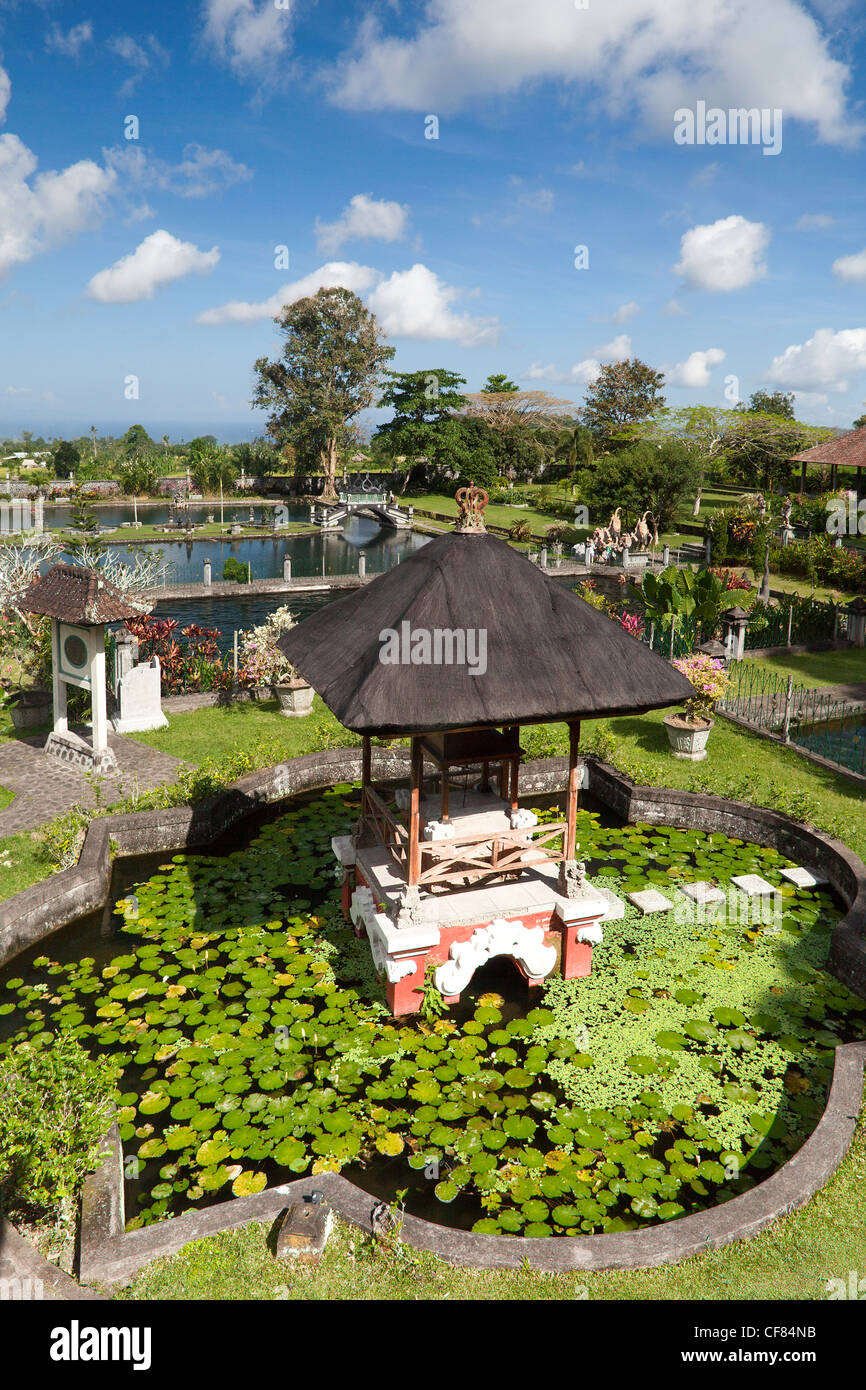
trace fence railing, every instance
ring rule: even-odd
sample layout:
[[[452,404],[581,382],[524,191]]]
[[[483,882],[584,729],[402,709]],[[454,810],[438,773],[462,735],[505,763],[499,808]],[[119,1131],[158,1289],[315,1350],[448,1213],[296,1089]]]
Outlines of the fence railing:
[[[826,688],[805,686],[794,682],[792,677],[766,671],[749,661],[732,663],[728,669],[734,683],[718,705],[719,712],[731,714],[758,728],[778,736],[785,742],[819,755],[852,771],[866,775],[866,704],[843,699]]]

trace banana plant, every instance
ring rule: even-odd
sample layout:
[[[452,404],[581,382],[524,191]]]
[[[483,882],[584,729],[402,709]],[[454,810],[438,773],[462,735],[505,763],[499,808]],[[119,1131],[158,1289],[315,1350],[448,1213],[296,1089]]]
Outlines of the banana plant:
[[[722,606],[726,599],[726,592],[722,581],[708,569],[678,568],[673,564],[658,574],[646,573],[641,586],[631,583],[630,594],[644,605],[647,622],[653,623],[659,628],[667,628],[675,619],[698,622],[703,630],[711,632],[715,629]]]

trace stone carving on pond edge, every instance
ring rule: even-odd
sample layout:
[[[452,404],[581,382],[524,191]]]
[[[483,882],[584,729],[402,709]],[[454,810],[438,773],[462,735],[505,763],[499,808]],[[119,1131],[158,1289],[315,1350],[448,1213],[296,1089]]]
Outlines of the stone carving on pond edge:
[[[560,866],[559,885],[560,891],[569,899],[577,898],[584,892],[586,884],[586,866],[584,861],[566,860]]]
[[[509,955],[521,964],[529,978],[535,980],[545,978],[556,965],[556,948],[544,945],[544,928],[527,928],[520,922],[509,922],[502,918],[496,918],[488,926],[477,929],[468,941],[452,943],[449,954],[450,959],[435,970],[434,979],[435,986],[443,996],[458,996],[469,982],[476,970],[488,960],[499,955]]]

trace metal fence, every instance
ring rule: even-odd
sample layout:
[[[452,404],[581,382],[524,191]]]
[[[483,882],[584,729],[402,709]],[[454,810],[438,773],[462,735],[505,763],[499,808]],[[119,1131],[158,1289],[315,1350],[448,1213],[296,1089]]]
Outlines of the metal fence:
[[[671,660],[690,655],[700,639],[699,629],[695,621],[676,616],[672,622],[664,624],[647,623],[640,639],[653,650]]]
[[[855,772],[866,774],[866,706],[842,699],[826,688],[805,686],[795,683],[792,677],[766,671],[750,662],[737,662],[728,667],[733,680],[731,687],[718,706],[720,712],[732,714],[755,726],[778,736],[785,742],[812,752]]]
[[[846,615],[839,605],[810,598],[793,603],[772,607],[755,604],[745,636],[744,646],[747,651],[760,648],[801,644],[834,638],[844,633]]]

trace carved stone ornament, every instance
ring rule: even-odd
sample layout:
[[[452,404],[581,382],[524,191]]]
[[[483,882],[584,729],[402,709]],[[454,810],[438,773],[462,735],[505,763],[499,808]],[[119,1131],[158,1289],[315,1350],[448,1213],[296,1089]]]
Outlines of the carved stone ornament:
[[[526,928],[521,921],[509,922],[502,918],[497,918],[487,926],[477,929],[468,941],[451,943],[449,960],[437,968],[434,974],[434,984],[443,996],[458,996],[469,982],[478,967],[497,955],[509,955],[520,963],[531,980],[545,978],[556,965],[556,948],[545,944],[543,927]]]

